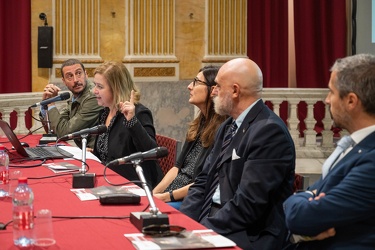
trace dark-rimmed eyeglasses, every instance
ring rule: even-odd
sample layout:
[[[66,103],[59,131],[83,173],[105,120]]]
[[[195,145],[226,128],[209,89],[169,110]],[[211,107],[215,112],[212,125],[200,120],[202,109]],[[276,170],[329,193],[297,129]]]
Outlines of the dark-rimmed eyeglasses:
[[[143,234],[152,236],[157,237],[176,236],[185,231],[187,229],[185,228],[180,226],[174,225],[168,225],[166,224],[158,225],[154,224],[156,225],[151,225],[143,227],[142,232]]]
[[[208,85],[207,82],[206,82],[199,80],[196,76],[193,81],[193,87],[194,87],[199,84],[203,84]]]

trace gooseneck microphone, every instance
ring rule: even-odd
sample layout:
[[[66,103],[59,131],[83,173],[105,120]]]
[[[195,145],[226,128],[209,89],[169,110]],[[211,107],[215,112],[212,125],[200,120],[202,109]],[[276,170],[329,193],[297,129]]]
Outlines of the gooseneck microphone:
[[[61,140],[67,140],[78,137],[82,135],[95,135],[103,133],[107,131],[107,127],[104,125],[100,125],[90,128],[83,129],[79,131],[70,134],[64,135],[64,136],[59,139]]]
[[[158,147],[147,151],[134,153],[128,156],[114,160],[108,163],[107,167],[115,166],[128,163],[132,163],[132,161],[135,161],[140,160],[138,161],[155,160],[164,157],[168,155],[168,149],[165,147]]]
[[[54,102],[59,101],[66,100],[70,98],[70,94],[69,92],[65,92],[57,96],[50,98],[46,99],[42,101],[32,105],[30,108],[34,108],[35,107],[47,105]]]

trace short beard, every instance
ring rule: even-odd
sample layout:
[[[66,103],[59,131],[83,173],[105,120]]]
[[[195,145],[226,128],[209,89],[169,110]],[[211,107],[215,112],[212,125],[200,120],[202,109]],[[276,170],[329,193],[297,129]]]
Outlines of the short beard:
[[[222,115],[230,115],[231,112],[233,107],[233,102],[228,94],[225,94],[222,99],[219,99],[218,95],[213,98],[214,104],[214,109],[217,114]]]

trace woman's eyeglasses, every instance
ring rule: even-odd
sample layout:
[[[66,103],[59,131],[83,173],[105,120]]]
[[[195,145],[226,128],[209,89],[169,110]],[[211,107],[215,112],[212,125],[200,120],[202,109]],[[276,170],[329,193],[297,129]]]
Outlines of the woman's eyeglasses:
[[[193,87],[194,87],[198,84],[203,84],[208,85],[207,82],[206,82],[199,80],[196,76],[193,81]]]
[[[165,224],[161,225],[151,225],[143,227],[142,232],[143,234],[152,236],[156,237],[175,236],[176,236],[185,231],[186,229],[183,227],[175,225],[170,225]]]

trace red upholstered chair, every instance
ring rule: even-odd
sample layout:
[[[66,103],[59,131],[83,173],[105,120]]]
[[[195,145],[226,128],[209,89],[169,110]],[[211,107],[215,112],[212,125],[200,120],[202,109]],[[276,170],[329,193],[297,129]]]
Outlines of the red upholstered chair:
[[[180,148],[181,142],[173,138],[157,134],[156,137],[156,141],[158,145],[158,146],[162,146],[167,148],[169,153],[168,152],[168,156],[162,158],[158,158],[160,166],[164,174],[165,174],[175,165]]]
[[[300,190],[304,190],[308,187],[309,183],[309,178],[300,174],[295,173],[295,178],[293,186],[293,192],[299,191]]]

